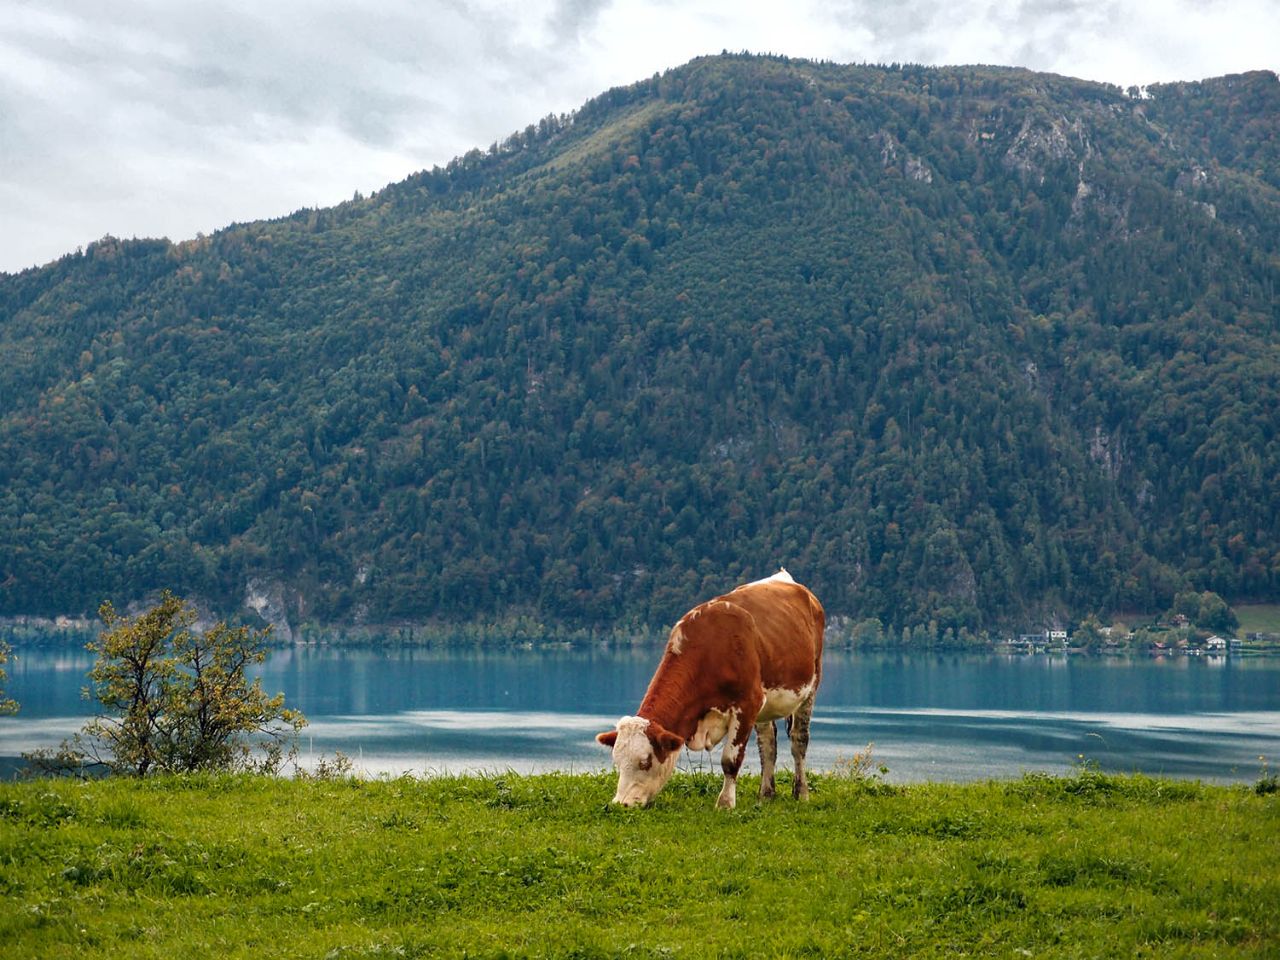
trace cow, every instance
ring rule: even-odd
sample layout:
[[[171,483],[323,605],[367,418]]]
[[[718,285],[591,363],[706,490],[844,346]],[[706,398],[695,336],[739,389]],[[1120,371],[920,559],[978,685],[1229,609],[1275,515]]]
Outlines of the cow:
[[[767,799],[775,794],[774,772],[777,752],[776,719],[786,718],[794,765],[793,795],[806,800],[809,792],[804,765],[814,701],[821,676],[821,659],[825,614],[817,598],[783,569],[773,576],[741,586],[692,609],[673,626],[661,660],[636,715],[620,718],[615,729],[597,735],[597,741],[610,748],[619,777],[614,802],[626,806],[649,805],[671,776],[681,747],[708,751],[724,740],[721,760],[724,782],[715,806],[731,810],[736,805],[736,782],[753,726],[756,731],[762,770],[760,796]]]

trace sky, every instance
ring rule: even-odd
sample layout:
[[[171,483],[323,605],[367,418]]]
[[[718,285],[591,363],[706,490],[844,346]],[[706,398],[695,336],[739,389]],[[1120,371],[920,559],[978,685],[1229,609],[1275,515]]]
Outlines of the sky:
[[[370,0],[359,4],[345,0],[83,0],[0,0],[0,271],[13,272],[54,259],[104,236],[189,238],[237,222],[281,216],[303,207],[328,206],[488,145],[551,113],[567,113],[602,91],[722,50],[778,53],[841,62],[985,63],[1020,66],[1127,86],[1280,68],[1280,0],[790,0]]]

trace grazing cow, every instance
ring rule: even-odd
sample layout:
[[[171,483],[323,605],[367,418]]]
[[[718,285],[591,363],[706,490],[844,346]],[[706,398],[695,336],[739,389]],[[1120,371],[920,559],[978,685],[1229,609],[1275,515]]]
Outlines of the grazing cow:
[[[662,658],[636,716],[620,718],[615,729],[598,735],[597,741],[612,748],[619,779],[614,802],[627,806],[648,805],[672,775],[680,747],[707,751],[724,740],[721,762],[725,780],[716,806],[733,809],[736,801],[736,780],[753,726],[756,730],[762,769],[761,798],[773,797],[777,746],[776,719],[786,717],[794,764],[793,794],[800,800],[809,796],[804,764],[814,701],[821,674],[821,659],[825,614],[815,596],[782,569],[772,577],[745,585],[692,609],[673,627]]]

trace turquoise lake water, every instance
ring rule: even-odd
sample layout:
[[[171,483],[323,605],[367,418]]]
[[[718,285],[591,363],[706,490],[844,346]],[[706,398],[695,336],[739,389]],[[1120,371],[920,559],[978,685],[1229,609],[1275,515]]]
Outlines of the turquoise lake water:
[[[813,727],[810,762],[823,770],[874,743],[873,756],[890,768],[889,782],[1016,777],[1026,771],[1065,772],[1083,756],[1106,770],[1245,782],[1257,780],[1264,756],[1273,770],[1280,765],[1280,660],[1202,657],[1161,659],[951,654],[892,655],[828,652]],[[594,770],[607,768],[610,757],[593,736],[636,708],[659,657],[658,650],[446,652],[409,648],[387,650],[300,646],[274,650],[261,672],[266,690],[279,691],[311,720],[301,739],[303,762],[341,749],[367,774],[479,771]],[[6,691],[23,705],[19,716],[0,718],[0,774],[12,775],[22,751],[55,745],[91,716],[93,706],[79,695],[92,660],[83,650],[32,646],[15,648]],[[718,770],[718,755],[685,753],[683,768]],[[758,768],[753,744],[748,753],[748,771]],[[779,759],[791,762],[783,738]]]

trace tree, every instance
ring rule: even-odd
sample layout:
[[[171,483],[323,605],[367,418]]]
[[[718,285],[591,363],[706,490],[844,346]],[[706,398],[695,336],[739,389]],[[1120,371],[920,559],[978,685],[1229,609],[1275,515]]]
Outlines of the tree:
[[[1184,616],[1190,621],[1195,622],[1198,616],[1201,604],[1201,598],[1199,594],[1193,591],[1183,591],[1176,595],[1171,610],[1172,614]]]
[[[157,773],[181,773],[205,770],[254,770],[274,773],[285,759],[285,749],[307,721],[299,712],[285,708],[283,694],[267,697],[258,678],[250,682],[245,669],[264,660],[270,628],[255,632],[220,622],[203,634],[191,629],[197,616],[190,605],[166,590],[157,606],[132,619],[119,615],[109,601],[98,609],[105,630],[87,647],[98,655],[89,675],[91,693],[104,709],[55,754],[34,755],[38,767],[68,769],[104,766],[114,773],[141,777]],[[261,759],[254,760],[255,748],[262,751]]]
[[[1075,646],[1083,648],[1091,652],[1095,652],[1102,646],[1103,638],[1102,625],[1097,616],[1090,614],[1076,626],[1073,638]]]
[[[0,715],[16,713],[19,708],[17,702],[5,696],[4,687],[6,676],[3,666],[10,659],[10,648],[4,641],[0,641]]]
[[[883,623],[877,618],[868,618],[859,622],[853,629],[852,637],[855,645],[860,648],[872,648],[881,645],[883,641]]]
[[[1186,591],[1176,595],[1171,613],[1181,614],[1200,628],[1214,631],[1227,632],[1235,629],[1239,624],[1237,616],[1220,595],[1211,591],[1200,592]]]
[[[1235,613],[1217,593],[1206,591],[1200,595],[1200,603],[1195,619],[1197,626],[1206,629],[1223,632],[1232,631],[1239,626],[1239,621]]]

